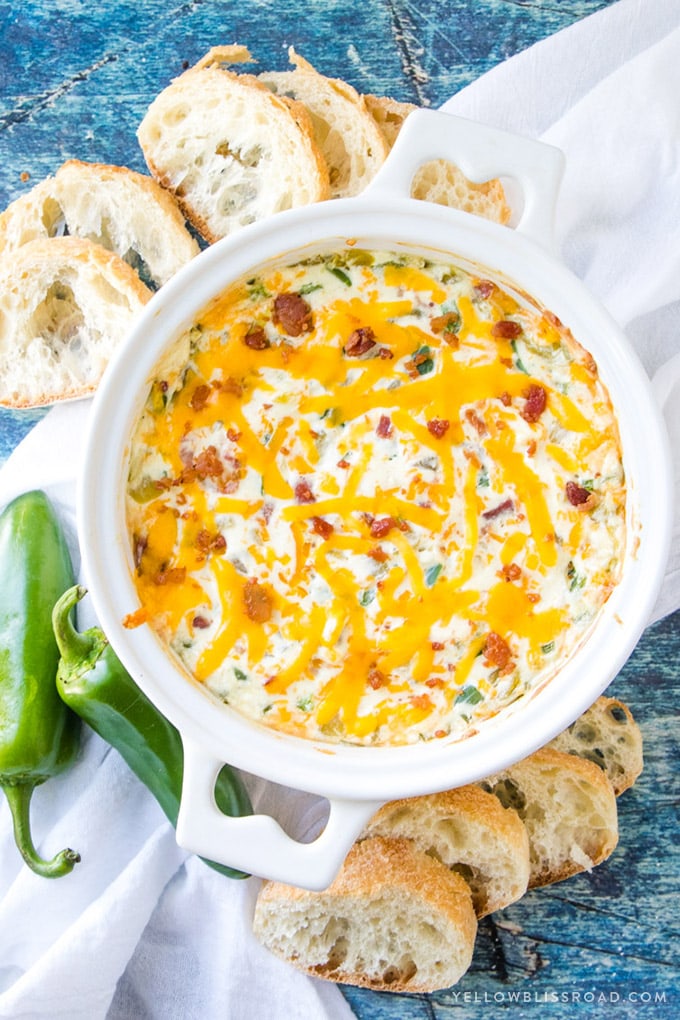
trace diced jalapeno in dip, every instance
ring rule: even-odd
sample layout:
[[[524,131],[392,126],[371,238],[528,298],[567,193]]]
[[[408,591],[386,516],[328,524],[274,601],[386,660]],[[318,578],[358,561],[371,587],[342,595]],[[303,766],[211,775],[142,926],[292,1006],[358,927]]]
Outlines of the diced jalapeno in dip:
[[[595,363],[554,316],[496,284],[455,266],[418,257],[349,249],[270,270],[232,287],[208,307],[160,363],[133,436],[127,496],[127,517],[140,605],[126,623],[148,623],[188,673],[237,711],[268,726],[303,737],[360,744],[401,744],[465,734],[546,682],[580,644],[619,579],[625,543],[625,483],[616,419]]]

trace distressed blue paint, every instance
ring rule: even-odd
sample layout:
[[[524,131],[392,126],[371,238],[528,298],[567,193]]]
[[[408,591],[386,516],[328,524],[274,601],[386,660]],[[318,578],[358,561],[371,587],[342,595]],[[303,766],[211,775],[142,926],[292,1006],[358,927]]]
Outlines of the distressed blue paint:
[[[342,0],[242,0],[233,3],[220,0],[121,0],[100,4],[82,0],[19,0],[0,4],[0,208],[71,157],[145,169],[134,132],[149,102],[172,77],[216,43],[247,43],[262,68],[285,67],[290,44],[325,72],[345,78],[361,90],[435,106],[488,69],[544,37],[601,8],[612,0],[364,0],[359,5]],[[521,902],[481,922],[472,968],[455,989],[428,996],[389,995],[353,988],[342,989],[359,1020],[442,1020],[486,1017],[546,1015],[557,1020],[586,1017],[651,1019],[678,1015],[679,987],[676,903],[677,766],[679,754],[675,705],[680,647],[680,613],[649,630],[610,690],[630,703],[646,738],[646,768],[636,787],[620,799],[621,842],[612,858],[592,873],[528,895]],[[0,412],[0,465],[44,412]],[[626,1002],[630,992],[651,996],[651,1001]],[[656,993],[666,995],[666,1002],[653,1002]]]

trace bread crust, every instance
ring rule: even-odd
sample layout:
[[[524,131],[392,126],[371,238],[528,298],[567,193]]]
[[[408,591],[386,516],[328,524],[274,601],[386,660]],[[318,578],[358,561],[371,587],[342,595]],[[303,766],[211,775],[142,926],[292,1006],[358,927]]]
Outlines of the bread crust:
[[[455,983],[469,967],[475,942],[477,924],[468,887],[462,878],[419,850],[409,840],[374,837],[353,845],[339,874],[327,890],[317,893],[274,882],[266,882],[258,895],[254,919],[254,933],[268,948],[310,975],[337,982],[396,992],[431,992]],[[274,939],[271,928],[287,911],[291,912],[291,921],[297,921],[296,907],[310,913],[315,910],[324,920],[341,917],[351,919],[359,904],[374,911],[376,922],[384,915],[386,894],[406,913],[412,912],[414,921],[425,915],[439,931],[449,957],[441,962],[442,982],[433,977],[425,979],[417,968],[406,980],[388,973],[387,977],[361,970],[347,970],[333,960],[314,963],[299,956],[287,937]],[[361,937],[358,924],[356,931],[349,930],[348,939]],[[408,932],[393,932],[395,939],[406,938]],[[389,956],[390,948],[384,947],[384,956]]]
[[[369,111],[364,98],[349,84],[341,80],[324,76],[291,47],[288,56],[295,69],[279,72],[266,72],[259,75],[259,79],[276,94],[292,96],[306,107],[310,115],[317,144],[328,166],[331,198],[349,197],[360,193],[368,184],[383,163],[389,151],[389,146],[379,126]]]
[[[275,95],[252,74],[233,72],[223,66],[224,48],[215,47],[195,65],[173,80],[152,102],[136,132],[149,170],[161,185],[172,192],[187,218],[210,244],[244,223],[272,214],[281,208],[317,202],[329,197],[328,169],[315,141],[310,116],[302,103]],[[258,157],[242,153],[243,139],[248,138],[249,154],[259,150]],[[220,205],[232,203],[234,212],[219,213]],[[222,178],[226,169],[233,172],[234,184]],[[208,186],[210,202],[202,193]],[[282,185],[290,176],[292,187]],[[243,117],[233,111],[244,110]],[[253,199],[261,201],[259,209]]]
[[[594,763],[567,753],[547,747],[535,752],[524,759],[480,783],[483,789],[491,791],[506,805],[515,809],[527,828],[530,847],[531,870],[529,888],[555,883],[578,873],[590,870],[611,855],[618,842],[618,821],[615,793],[605,773]]]
[[[603,695],[569,727],[550,742],[547,746],[591,761],[603,769],[610,781],[617,797],[634,785],[644,766],[643,741],[641,731],[628,706],[616,698]]]
[[[366,826],[361,838],[378,835],[408,838],[421,850],[439,860],[447,867],[464,875],[471,889],[474,908],[479,918],[504,907],[520,898],[527,890],[530,872],[529,841],[526,828],[514,810],[503,807],[498,798],[474,784],[433,794],[398,800],[384,805]]]
[[[0,257],[0,405],[15,408],[33,407],[89,396],[96,388],[109,358],[151,295],[134,271],[119,256],[92,242],[74,237],[30,241],[16,251]]]
[[[171,195],[150,176],[119,166],[70,159],[60,166],[55,175],[47,178],[10,204],[0,216],[0,253],[15,250],[28,241],[57,237],[62,232],[96,242],[124,258],[134,250],[147,267],[152,286],[160,286],[183,265],[198,253],[198,245],[187,229],[183,215]]]

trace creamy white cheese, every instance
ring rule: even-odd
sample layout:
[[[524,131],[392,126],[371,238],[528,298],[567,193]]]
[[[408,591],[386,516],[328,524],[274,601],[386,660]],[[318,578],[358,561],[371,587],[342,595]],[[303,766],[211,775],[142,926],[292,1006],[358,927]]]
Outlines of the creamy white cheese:
[[[464,734],[549,680],[583,639],[619,577],[625,546],[625,482],[615,416],[592,359],[551,314],[458,267],[390,253],[347,251],[277,269],[233,287],[212,304],[161,363],[132,440],[127,509],[141,607],[128,622],[150,624],[190,674],[237,710],[261,722],[301,736],[358,743],[402,743]]]

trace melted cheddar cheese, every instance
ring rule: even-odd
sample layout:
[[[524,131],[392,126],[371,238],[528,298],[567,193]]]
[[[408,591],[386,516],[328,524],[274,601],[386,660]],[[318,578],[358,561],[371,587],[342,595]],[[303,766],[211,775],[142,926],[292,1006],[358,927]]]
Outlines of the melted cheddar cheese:
[[[398,744],[448,736],[458,738],[548,681],[581,642],[619,579],[625,540],[625,482],[615,416],[595,363],[554,316],[487,279],[421,258],[350,249],[271,270],[234,286],[212,303],[160,363],[132,440],[126,511],[141,607],[131,614],[130,625],[148,622],[188,673],[219,699],[259,722],[299,736],[363,744]]]

